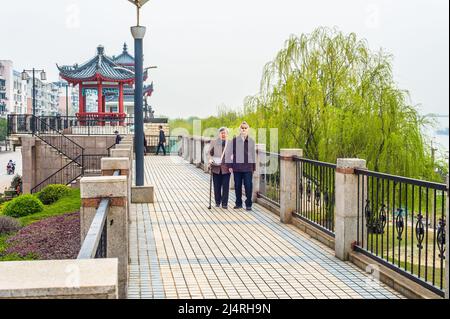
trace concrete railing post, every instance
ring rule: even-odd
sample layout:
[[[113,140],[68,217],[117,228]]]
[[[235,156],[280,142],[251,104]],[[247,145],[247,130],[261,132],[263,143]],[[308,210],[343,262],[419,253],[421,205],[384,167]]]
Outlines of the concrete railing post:
[[[447,184],[446,205],[446,211],[445,216],[446,214],[445,220],[446,226],[445,224],[446,241],[445,245],[446,249],[445,254],[445,282],[446,286],[445,293],[445,298],[449,300],[449,284],[450,286],[449,277],[449,261],[450,263],[449,254],[449,248],[450,250],[449,241],[449,226],[450,222],[449,215],[449,206],[450,208],[449,201],[449,176],[447,176]]]
[[[256,171],[254,172],[253,179],[253,191],[252,198],[253,202],[257,203],[258,193],[260,192],[261,188],[260,189],[261,183],[261,175],[263,172],[264,166],[265,168],[266,160],[265,153],[260,153],[266,151],[266,145],[264,144],[256,144],[256,160],[255,158],[256,166]]]
[[[81,204],[80,217],[81,241],[83,242],[87,234],[102,199],[107,198],[111,199],[111,202],[106,221],[107,229],[107,258],[118,258],[118,265],[119,298],[126,298],[128,269],[128,237],[127,230],[128,220],[127,216],[128,204],[128,183],[126,175],[117,177],[109,176],[107,177],[85,177],[81,179]]]
[[[116,170],[120,170],[120,176],[126,176],[127,178],[128,194],[127,192],[128,204],[128,208],[127,215],[129,221],[131,202],[131,195],[132,179],[132,175],[130,159],[126,157],[118,158],[108,157],[110,158],[101,158],[101,168],[102,176],[112,176]]]
[[[196,137],[195,140],[195,151],[196,149],[194,160],[194,165],[199,168],[201,167],[201,162],[202,150],[203,152],[201,145],[202,147],[202,138],[200,137]]]
[[[303,150],[299,149],[281,149],[280,154],[280,219],[282,223],[288,224],[292,222],[292,215],[296,208],[296,164],[293,159],[293,156],[303,157]]]
[[[335,208],[335,256],[346,262],[349,258],[349,254],[352,249],[352,245],[357,241],[358,197],[358,176],[354,173],[354,169],[366,169],[366,161],[361,159],[337,159],[335,194],[336,201]]]
[[[204,143],[203,156],[204,160],[203,169],[205,173],[208,173],[208,167],[209,153],[211,145],[211,140],[205,140]]]
[[[133,172],[133,164],[134,154],[133,154],[131,149],[129,147],[127,148],[117,149],[112,149],[110,153],[110,157],[115,158],[121,158],[125,157],[129,159],[130,161],[130,171]]]

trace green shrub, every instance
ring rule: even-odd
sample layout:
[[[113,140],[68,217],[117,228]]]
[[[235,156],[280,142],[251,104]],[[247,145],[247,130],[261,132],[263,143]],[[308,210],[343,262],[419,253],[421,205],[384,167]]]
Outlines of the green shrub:
[[[11,233],[19,230],[20,228],[20,222],[14,218],[7,216],[1,216],[0,214],[0,235]]]
[[[64,185],[47,185],[42,191],[38,193],[38,197],[44,205],[49,205],[57,201],[61,198],[68,195],[70,192],[70,188]]]
[[[44,206],[39,199],[32,195],[23,195],[16,198],[11,201],[6,203],[3,209],[3,213],[4,215],[17,218],[26,216],[41,212],[44,210]]]

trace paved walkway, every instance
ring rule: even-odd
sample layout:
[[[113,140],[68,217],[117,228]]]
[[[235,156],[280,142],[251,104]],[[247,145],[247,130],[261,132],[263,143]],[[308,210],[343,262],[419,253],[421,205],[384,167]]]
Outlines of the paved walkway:
[[[209,175],[179,158],[169,157],[146,157],[146,182],[156,187],[155,204],[133,204],[131,209],[130,242],[130,272],[128,297],[132,299],[139,298],[172,299],[223,298],[227,299],[252,298],[272,299],[305,298],[403,298],[400,294],[380,283],[371,282],[368,276],[353,265],[338,260],[331,249],[311,239],[293,226],[281,224],[278,217],[257,204],[252,212],[217,209],[208,210]]]

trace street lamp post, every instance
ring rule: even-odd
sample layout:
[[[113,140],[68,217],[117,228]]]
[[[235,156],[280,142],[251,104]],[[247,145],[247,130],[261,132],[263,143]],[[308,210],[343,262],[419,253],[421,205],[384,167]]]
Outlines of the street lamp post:
[[[30,70],[23,70],[22,75],[22,80],[28,81],[29,77],[28,72],[32,73],[33,84],[32,85],[32,99],[33,97],[32,104],[32,111],[33,115],[31,125],[32,134],[34,135],[36,130],[35,123],[36,125],[36,80],[35,78],[36,72],[40,72],[40,76],[42,81],[46,81],[47,78],[44,70],[38,70],[34,68]]]
[[[140,8],[149,0],[128,0],[136,6],[137,10],[137,25],[130,28],[134,39],[135,49],[135,94],[134,98],[135,106],[135,140],[136,174],[136,187],[144,186],[144,131],[143,108],[143,75],[144,71],[143,64],[143,40],[145,35],[146,29],[144,26],[140,26]]]

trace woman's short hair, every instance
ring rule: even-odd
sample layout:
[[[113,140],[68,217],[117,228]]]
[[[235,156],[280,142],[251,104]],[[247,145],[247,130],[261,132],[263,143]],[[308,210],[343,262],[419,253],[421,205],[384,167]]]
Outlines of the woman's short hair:
[[[250,127],[248,123],[245,121],[243,121],[240,126],[241,127],[244,125],[248,127]]]

